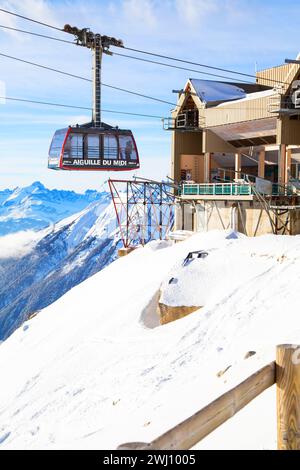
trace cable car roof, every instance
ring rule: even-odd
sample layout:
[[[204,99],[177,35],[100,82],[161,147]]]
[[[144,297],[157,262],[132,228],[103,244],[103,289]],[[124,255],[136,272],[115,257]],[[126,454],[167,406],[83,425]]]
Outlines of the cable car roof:
[[[58,129],[57,132],[62,131],[66,131],[71,128],[73,134],[74,133],[79,132],[90,133],[109,133],[111,132],[112,134],[116,133],[120,135],[125,134],[131,133],[133,132],[129,129],[120,129],[118,126],[114,127],[102,122],[100,127],[94,127],[93,122],[88,123],[72,125],[71,125],[66,128]]]

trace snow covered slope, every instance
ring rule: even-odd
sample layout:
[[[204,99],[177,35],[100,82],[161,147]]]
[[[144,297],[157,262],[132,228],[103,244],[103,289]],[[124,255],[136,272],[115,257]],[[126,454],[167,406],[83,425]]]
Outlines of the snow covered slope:
[[[116,257],[119,242],[115,235],[116,227],[114,208],[108,196],[91,204],[78,214],[73,215],[49,228],[38,232],[30,231],[20,232],[0,237],[0,340],[8,337],[30,315],[53,302],[70,289],[107,265]]]
[[[0,236],[24,230],[40,230],[66,217],[82,210],[88,205],[94,201],[99,200],[104,200],[108,198],[108,192],[99,193],[96,191],[89,190],[82,194],[78,194],[72,191],[58,190],[48,190],[41,182],[35,182],[31,185],[24,188],[17,188],[13,190],[8,190],[0,191]]]
[[[274,357],[274,345],[283,342],[300,342],[299,302],[300,298],[300,237],[268,236],[248,238],[225,232],[210,232],[195,235],[183,242],[173,245],[168,242],[153,242],[118,260],[79,285],[27,322],[0,346],[1,385],[0,390],[0,449],[61,448],[111,448],[128,441],[149,441],[190,415]],[[207,268],[213,277],[216,266],[228,278],[219,288],[220,274],[216,275],[215,295],[202,296],[204,307],[179,321],[147,329],[146,324],[155,326],[155,301],[159,287],[174,273],[189,251],[201,249],[208,251]],[[276,429],[270,416],[275,416],[275,405],[268,395],[262,395],[259,403],[253,401],[251,413],[240,413],[234,427],[219,428],[216,437],[201,446],[222,447],[274,448]],[[188,279],[199,292],[207,288],[205,273],[200,266]],[[220,378],[216,374],[230,365],[230,369]],[[244,359],[248,350],[257,351],[254,356]],[[255,432],[249,432],[255,421]],[[185,289],[183,276],[181,286]]]

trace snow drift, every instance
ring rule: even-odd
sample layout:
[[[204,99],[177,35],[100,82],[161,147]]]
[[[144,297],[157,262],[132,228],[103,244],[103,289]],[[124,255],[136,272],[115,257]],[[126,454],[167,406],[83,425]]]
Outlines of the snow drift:
[[[1,385],[0,390],[0,449],[85,448],[108,449],[129,441],[149,441],[187,417],[242,380],[259,367],[274,359],[274,345],[283,342],[300,342],[300,328],[298,308],[300,297],[300,237],[268,236],[249,238],[226,232],[211,232],[195,235],[183,242],[173,245],[169,242],[152,242],[115,262],[68,292],[21,327],[0,346]],[[274,448],[276,428],[272,421],[276,414],[271,389],[243,411],[202,442],[198,447],[237,448]],[[186,271],[188,282],[184,280],[184,270],[180,273],[181,295],[198,295],[205,300],[204,308],[178,321],[162,326],[146,328],[143,313],[154,315],[151,304],[161,285],[178,268],[189,251],[200,249],[208,251],[204,269],[200,262]],[[220,378],[216,373],[230,365],[230,369]],[[254,356],[244,359],[248,350],[257,351]],[[205,280],[206,271],[210,273],[209,281]],[[202,293],[209,285],[209,295]],[[255,433],[249,431],[255,422]]]

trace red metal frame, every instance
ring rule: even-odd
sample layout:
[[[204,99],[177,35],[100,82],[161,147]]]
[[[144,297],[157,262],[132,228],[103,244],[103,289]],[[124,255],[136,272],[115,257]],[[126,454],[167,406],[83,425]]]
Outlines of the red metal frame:
[[[108,179],[109,188],[111,193],[120,233],[120,237],[125,248],[139,244],[143,245],[149,241],[155,239],[163,239],[172,226],[173,222],[175,198],[173,191],[174,185],[163,182],[158,182],[136,178],[132,180],[121,179],[115,180]],[[126,192],[122,191],[122,185],[126,185]],[[172,191],[165,188],[172,187]]]
[[[111,193],[115,211],[117,220],[120,230],[121,237],[123,244],[124,247],[127,247],[126,244],[125,240],[123,236],[123,231],[121,230],[122,224],[121,226],[121,221],[119,213],[117,209],[117,207],[115,199],[113,195],[113,188],[117,193],[119,197],[119,194],[117,190],[114,185],[114,183],[113,181],[109,179],[108,181],[109,187]]]
[[[60,162],[59,167],[60,169],[64,169],[63,163],[62,163],[64,151],[66,143],[71,131],[71,128],[69,127],[64,140],[61,152],[60,158]]]

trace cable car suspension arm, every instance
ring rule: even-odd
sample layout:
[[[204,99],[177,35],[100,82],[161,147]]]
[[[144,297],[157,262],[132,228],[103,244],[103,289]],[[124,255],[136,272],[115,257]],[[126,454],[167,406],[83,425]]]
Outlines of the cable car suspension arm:
[[[102,127],[101,116],[101,76],[102,54],[112,55],[112,52],[108,51],[110,46],[120,47],[124,47],[123,41],[112,37],[93,33],[89,28],[80,29],[66,24],[63,29],[63,31],[75,36],[76,44],[80,46],[87,47],[93,51],[93,110],[92,121],[94,126],[98,128]]]

